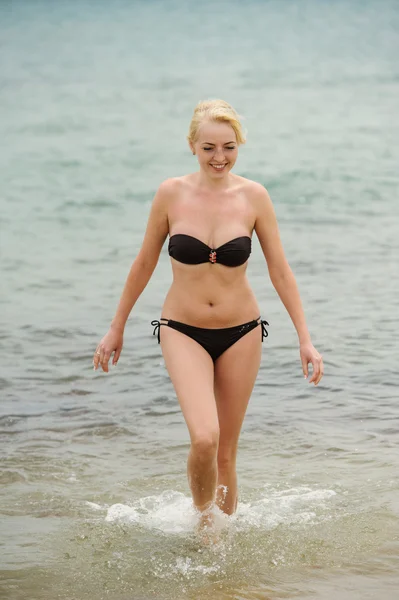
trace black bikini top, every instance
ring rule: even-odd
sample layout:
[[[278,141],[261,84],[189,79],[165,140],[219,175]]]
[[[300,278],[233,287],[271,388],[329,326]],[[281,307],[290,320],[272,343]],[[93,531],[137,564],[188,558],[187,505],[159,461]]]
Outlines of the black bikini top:
[[[235,238],[215,249],[210,248],[207,244],[192,236],[184,234],[175,234],[169,238],[168,252],[171,257],[180,262],[187,264],[197,264],[209,262],[214,263],[219,263],[231,267],[236,267],[245,263],[249,258],[251,251],[251,239],[248,235]]]

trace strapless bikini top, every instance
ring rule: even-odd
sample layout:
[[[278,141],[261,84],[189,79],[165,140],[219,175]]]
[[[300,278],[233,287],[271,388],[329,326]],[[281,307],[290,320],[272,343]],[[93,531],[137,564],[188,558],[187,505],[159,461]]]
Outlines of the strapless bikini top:
[[[168,251],[170,256],[180,262],[187,264],[197,264],[209,262],[214,263],[219,263],[231,267],[236,267],[245,263],[249,258],[251,251],[251,239],[248,235],[235,238],[215,249],[213,249],[200,240],[192,236],[184,234],[175,234],[169,238]]]

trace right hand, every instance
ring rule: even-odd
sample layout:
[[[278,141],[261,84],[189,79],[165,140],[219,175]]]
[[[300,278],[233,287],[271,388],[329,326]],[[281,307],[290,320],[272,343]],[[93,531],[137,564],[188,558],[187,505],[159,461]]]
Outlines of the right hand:
[[[123,331],[110,328],[106,335],[102,339],[98,345],[94,354],[93,358],[94,370],[97,370],[100,364],[104,372],[108,372],[108,363],[112,353],[115,352],[111,364],[116,365],[122,350],[123,344]]]

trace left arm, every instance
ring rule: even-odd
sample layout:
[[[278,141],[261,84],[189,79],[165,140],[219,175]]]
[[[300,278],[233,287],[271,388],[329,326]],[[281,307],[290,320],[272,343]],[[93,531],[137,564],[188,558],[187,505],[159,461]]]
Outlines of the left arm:
[[[254,195],[256,210],[255,230],[267,263],[271,281],[286,309],[295,327],[299,338],[301,359],[304,375],[308,377],[308,363],[311,362],[313,366],[313,373],[309,383],[314,382],[317,386],[323,374],[323,364],[321,356],[313,346],[307,326],[301,300],[295,278],[286,258],[280,237],[275,211],[269,195],[264,187],[259,184],[255,184],[256,186]]]

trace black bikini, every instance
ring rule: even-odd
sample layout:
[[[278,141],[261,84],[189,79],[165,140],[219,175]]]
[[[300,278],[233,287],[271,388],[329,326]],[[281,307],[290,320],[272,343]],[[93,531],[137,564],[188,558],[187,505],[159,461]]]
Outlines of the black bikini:
[[[251,251],[251,238],[247,236],[237,237],[217,248],[213,249],[200,240],[192,236],[184,234],[176,234],[170,237],[168,248],[169,255],[176,260],[183,263],[193,265],[209,262],[213,264],[218,263],[228,267],[236,267],[245,263],[249,258]],[[153,335],[158,334],[158,343],[160,343],[160,325],[166,325],[192,338],[206,350],[214,361],[232,345],[242,337],[260,324],[262,335],[262,340],[269,335],[265,326],[268,322],[259,318],[240,325],[224,328],[200,328],[170,319],[153,320],[151,324],[154,328]]]
[[[153,335],[158,334],[158,343],[160,343],[160,325],[166,325],[188,336],[193,339],[203,347],[209,354],[214,362],[225,351],[242,337],[260,324],[262,329],[262,340],[269,335],[264,325],[268,325],[267,321],[262,320],[259,318],[241,325],[224,328],[201,328],[193,326],[174,320],[161,318],[161,321],[153,320],[151,323],[154,327]]]
[[[209,262],[214,263],[219,263],[229,267],[236,267],[245,263],[249,258],[251,251],[251,238],[247,236],[238,237],[224,244],[218,248],[213,249],[200,240],[192,236],[184,234],[176,234],[170,237],[168,248],[169,255],[176,260],[186,264],[197,264]]]

